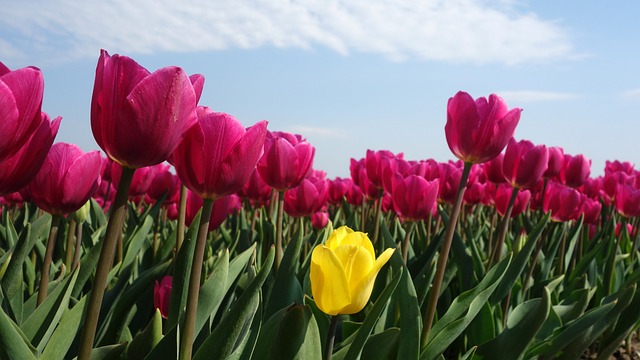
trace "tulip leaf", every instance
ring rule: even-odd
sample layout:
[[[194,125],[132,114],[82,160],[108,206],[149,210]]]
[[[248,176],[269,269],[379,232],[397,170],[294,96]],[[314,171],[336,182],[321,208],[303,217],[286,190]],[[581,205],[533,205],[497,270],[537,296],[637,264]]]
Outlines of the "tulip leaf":
[[[491,268],[484,278],[476,287],[461,294],[453,300],[447,312],[436,322],[431,330],[429,341],[426,346],[422,351],[420,359],[435,359],[438,355],[443,353],[447,348],[469,325],[482,308],[503,278],[511,260],[511,256],[508,256]]]
[[[545,289],[544,298],[529,300],[519,305],[511,312],[507,321],[506,328],[496,337],[478,347],[475,359],[508,360],[522,359],[523,355],[529,344],[543,325],[549,314],[551,301],[549,291]]]
[[[94,238],[95,235],[98,242],[86,252],[80,261],[80,271],[72,293],[72,297],[78,298],[82,292],[83,289],[86,283],[95,271],[98,262],[102,247],[102,239],[98,237],[103,231],[99,230],[90,237]]]
[[[128,315],[135,307],[136,301],[149,289],[153,288],[154,282],[165,274],[170,264],[170,260],[164,263],[157,265],[141,274],[135,281],[125,289],[120,297],[113,303],[110,316],[111,318],[104,334],[101,339],[100,343],[103,344],[115,341],[121,332],[128,323],[129,318]]]
[[[71,292],[78,275],[78,269],[76,269],[71,277],[65,279],[46,297],[44,302],[37,307],[30,317],[25,320],[21,327],[28,340],[41,352],[49,340],[64,313],[68,308]]]
[[[400,330],[398,359],[414,359],[418,358],[420,350],[420,339],[422,328],[421,315],[416,290],[407,267],[405,265],[400,251],[395,251],[390,260],[392,268],[403,268],[402,278],[396,294],[398,300],[397,305],[399,312],[399,324]],[[395,243],[386,226],[380,228],[387,247],[395,247]]]
[[[293,305],[275,313],[268,329],[266,323],[263,332],[267,338],[263,340],[262,348],[256,347],[256,353],[267,359],[298,359],[302,360],[311,359],[322,359],[322,350],[319,331],[315,318],[311,309],[308,305]]]
[[[343,348],[340,352],[336,354],[336,360],[343,359],[347,360],[358,359],[360,358],[366,343],[375,325],[386,307],[388,302],[402,278],[403,268],[400,268],[396,275],[391,280],[380,295],[367,315],[363,323],[354,335],[352,342],[347,346]],[[341,353],[345,356],[340,357]]]
[[[550,218],[550,213],[546,213],[530,233],[526,242],[522,249],[514,256],[502,280],[493,294],[490,298],[490,304],[495,305],[507,296],[522,273],[530,259],[535,246]]]
[[[624,310],[615,324],[613,331],[608,334],[602,339],[598,353],[598,360],[606,360],[617,350],[623,341],[636,327],[640,319],[640,290],[637,290],[630,305]]]
[[[37,351],[29,342],[17,325],[5,314],[0,306],[0,359],[36,359],[35,355]]]
[[[170,304],[167,325],[170,328],[177,324],[186,307],[187,297],[187,292],[195,247],[198,230],[198,225],[200,222],[201,210],[199,210],[192,222],[182,243],[176,257],[173,272],[172,289],[170,297]]]
[[[126,353],[126,359],[143,359],[150,351],[162,338],[162,317],[158,308],[154,314],[154,315],[146,328],[133,339],[127,348]]]
[[[303,300],[302,288],[296,275],[299,265],[300,252],[302,247],[303,239],[302,233],[292,239],[287,246],[279,268],[276,272],[275,281],[270,291],[264,315],[266,319],[280,309],[285,308],[293,303],[297,304],[301,304]],[[302,222],[299,229],[304,229]]]
[[[93,349],[91,355],[91,360],[120,360],[123,354],[126,349],[127,343],[123,343],[121,344],[116,344],[99,347]]]
[[[74,340],[79,333],[81,329],[80,325],[87,301],[88,296],[85,296],[69,310],[64,313],[58,325],[46,345],[41,357],[42,360],[54,360],[63,359],[69,350]]]
[[[235,350],[237,346],[244,338],[258,308],[260,300],[260,294],[262,285],[267,278],[269,274],[274,261],[275,251],[272,247],[260,270],[257,275],[237,300],[233,304],[229,311],[225,313],[219,324],[207,338],[195,354],[194,360],[204,359],[212,354],[216,354],[219,358],[225,358],[231,355]]]
[[[401,358],[399,351],[399,342],[402,338],[401,329],[393,327],[394,328],[389,328],[382,332],[370,336],[367,341],[363,349],[361,358],[369,360],[384,360],[391,359],[397,356],[398,359],[411,359],[409,358]]]
[[[154,223],[154,219],[150,216],[146,216],[143,222],[137,226],[133,231],[133,233],[126,243],[128,243],[121,269],[126,268],[130,264],[140,255],[140,251]]]

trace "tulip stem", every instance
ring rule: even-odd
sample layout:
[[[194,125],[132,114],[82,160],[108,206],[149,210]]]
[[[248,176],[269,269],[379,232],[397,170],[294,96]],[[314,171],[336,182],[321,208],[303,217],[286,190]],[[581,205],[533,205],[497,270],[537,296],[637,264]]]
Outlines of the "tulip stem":
[[[76,226],[76,241],[74,251],[74,257],[72,266],[72,270],[75,270],[79,264],[80,255],[82,242],[82,234],[83,222],[78,222]]]
[[[284,194],[282,191],[278,191],[277,196],[277,200],[278,206],[277,210],[276,245],[276,251],[275,268],[276,272],[279,269],[281,261],[283,257],[282,234],[283,230],[283,216],[284,198]]]
[[[407,264],[408,256],[408,251],[410,240],[411,235],[415,225],[415,221],[410,221],[407,226],[405,237],[403,243],[402,250],[402,254],[405,265]]]
[[[187,187],[181,184],[180,194],[180,198],[178,212],[177,235],[176,237],[175,252],[177,254],[183,242],[185,234],[185,229],[186,205],[188,193]]]
[[[202,267],[204,257],[209,226],[214,200],[212,199],[204,199],[198,231],[198,235],[194,252],[192,266],[190,275],[184,324],[182,328],[180,351],[180,360],[189,360],[192,356],[192,347],[194,339],[195,323],[200,286]]]
[[[130,184],[135,170],[127,167],[123,167],[120,182],[112,206],[112,210],[109,219],[103,242],[92,288],[89,298],[88,306],[85,315],[80,344],[78,358],[80,360],[87,360],[91,359],[91,354],[100,313],[101,305],[107,283],[108,274],[112,267],[116,248],[118,242],[118,238],[121,232],[126,212],[126,206]]]
[[[519,189],[517,188],[513,188],[510,200],[507,207],[505,214],[501,223],[501,226],[495,246],[487,264],[487,272],[491,267],[491,266],[499,261],[502,254],[502,251],[508,230],[512,211],[516,200]]]
[[[46,251],[43,263],[41,274],[39,289],[38,288],[37,306],[39,306],[45,299],[47,295],[49,279],[50,266],[52,262],[53,252],[55,248],[55,244],[59,225],[61,217],[58,215],[53,215],[49,235],[47,241]]]
[[[379,229],[382,212],[382,205],[383,197],[384,196],[380,195],[376,202],[376,207],[374,217],[373,242],[373,244],[377,244],[378,240],[379,233]],[[381,247],[384,248],[384,245]]]
[[[448,256],[450,249],[465,190],[470,171],[473,163],[465,162],[462,174],[453,207],[448,221],[445,235],[439,256],[436,271],[431,289],[429,291],[429,299],[423,320],[424,323],[421,340],[421,350],[425,347],[428,341],[435,314],[440,291],[442,284],[447,263]]]
[[[336,332],[337,326],[339,319],[338,315],[331,316],[331,321],[329,326],[327,338],[326,340],[323,360],[331,360],[332,358],[333,349]]]
[[[69,222],[68,230],[67,234],[65,263],[66,269],[71,269],[73,258],[74,239],[75,231],[77,225],[76,221],[72,218]]]

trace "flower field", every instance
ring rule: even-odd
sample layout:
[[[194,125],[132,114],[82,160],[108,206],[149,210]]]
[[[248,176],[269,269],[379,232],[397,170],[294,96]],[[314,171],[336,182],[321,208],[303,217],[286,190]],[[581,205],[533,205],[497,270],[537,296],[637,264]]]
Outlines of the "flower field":
[[[315,148],[300,135],[270,129],[266,120],[247,127],[232,116],[198,104],[206,80],[172,65],[150,72],[131,58],[102,51],[97,64],[91,106],[92,135],[102,151],[83,152],[77,145],[54,141],[62,118],[51,119],[41,108],[45,90],[42,73],[35,66],[12,70],[0,64],[0,359],[573,359],[580,359],[586,352],[606,360],[621,347],[627,347],[640,326],[640,261],[637,230],[640,226],[640,172],[629,162],[609,160],[601,176],[592,176],[591,161],[584,155],[565,154],[561,146],[546,146],[513,137],[521,117],[521,108],[509,107],[498,94],[475,98],[461,90],[443,105],[444,138],[457,161],[406,158],[387,150],[368,150],[361,159],[351,159],[349,178],[328,179],[322,170],[313,168]]]

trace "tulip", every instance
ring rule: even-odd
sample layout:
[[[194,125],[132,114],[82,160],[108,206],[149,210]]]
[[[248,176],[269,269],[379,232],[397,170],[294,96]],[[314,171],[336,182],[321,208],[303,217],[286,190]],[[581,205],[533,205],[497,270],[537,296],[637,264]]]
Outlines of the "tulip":
[[[449,99],[447,106],[447,121],[445,127],[445,132],[448,145],[455,156],[465,162],[474,163],[482,163],[490,160],[498,155],[504,149],[508,142],[512,138],[520,117],[521,109],[517,108],[509,110],[503,99],[493,93],[488,99],[483,96],[475,100],[467,93],[460,91],[453,97]]]
[[[459,185],[462,175],[462,170],[458,166],[450,162],[445,163],[439,163],[439,178],[440,182],[439,187],[438,200],[444,202],[449,203],[453,203],[456,196]]]
[[[16,192],[22,188],[35,177],[45,160],[59,128],[61,117],[58,117],[51,122],[48,115],[42,112],[39,125],[27,141],[18,151],[8,158],[0,161],[0,195]]]
[[[379,271],[389,260],[395,249],[386,249],[376,260],[373,246],[366,234],[361,232],[355,232],[346,226],[342,226],[334,231],[324,244],[319,245],[314,248],[311,259],[310,276],[312,294],[319,309],[329,315],[346,314],[353,314],[362,310],[367,303],[371,295],[375,279]]]
[[[562,168],[564,164],[564,150],[560,147],[549,147],[548,150],[549,156],[547,169],[544,173],[542,177],[546,179],[553,178],[558,175]]]
[[[587,224],[598,224],[600,217],[602,206],[601,202],[590,198],[586,198],[583,203],[582,212],[584,215],[584,222]]]
[[[40,209],[54,215],[62,215],[71,213],[81,208],[90,198],[98,188],[100,183],[100,173],[102,161],[99,151],[92,151],[84,154],[81,149],[75,145],[66,143],[56,143],[51,148],[39,172],[27,186],[32,199]]]
[[[506,179],[514,187],[524,189],[533,187],[542,177],[543,173],[547,170],[548,162],[548,151],[545,145],[539,145],[535,146],[530,141],[522,140],[518,142],[512,138],[509,142],[505,152],[502,169]]]
[[[190,79],[181,68],[172,66],[162,68],[152,73],[128,57],[116,55],[111,56],[103,49],[97,66],[91,106],[91,126],[95,140],[104,152],[112,159],[122,165],[131,168],[137,168],[159,164],[167,159],[178,145],[186,131],[196,123],[196,93]]]
[[[565,154],[564,163],[563,167],[557,177],[557,179],[563,184],[575,188],[580,187],[586,180],[589,177],[590,173],[591,160],[587,159],[584,155],[573,156]]]
[[[166,319],[168,319],[169,313],[170,298],[172,287],[172,276],[165,276],[161,279],[160,283],[156,280],[154,287],[154,307],[160,310],[161,316]]]
[[[168,166],[163,166],[154,174],[146,195],[150,200],[154,202],[158,200],[166,193],[167,195],[164,204],[169,205],[177,203],[179,199],[180,188],[181,184],[177,176],[170,171]]]
[[[411,221],[424,220],[428,219],[433,214],[437,201],[437,196],[439,188],[439,180],[428,181],[425,179],[416,175],[410,175],[407,177],[395,182],[395,187],[392,193],[393,203],[393,207],[398,216],[405,220]]]
[[[555,221],[562,222],[579,219],[580,211],[582,207],[583,199],[582,195],[577,190],[555,182],[551,180],[548,184],[544,197],[543,206],[543,211],[546,213],[551,211],[551,219]]]
[[[262,206],[268,204],[271,197],[272,192],[272,188],[263,181],[256,169],[255,168],[248,180],[243,187],[238,192],[239,197],[247,198],[251,201],[254,206]]]
[[[304,179],[298,186],[288,190],[284,194],[284,211],[289,215],[293,217],[298,217],[309,216],[318,211],[326,204],[328,196],[328,185],[326,180],[322,180]]]
[[[379,194],[379,190],[371,181],[367,175],[367,171],[365,165],[365,159],[356,160],[352,158],[350,161],[350,170],[351,178],[354,184],[358,186],[361,190],[363,194],[367,199],[372,200],[377,199]]]
[[[622,215],[626,217],[636,217],[640,216],[640,190],[628,185],[620,184],[622,185],[618,185],[615,197],[614,204],[615,209]]]
[[[315,152],[315,148],[299,135],[283,132],[269,132],[264,142],[264,153],[257,164],[257,170],[262,178],[268,185],[281,192],[296,186],[304,179],[311,168]]]
[[[492,182],[497,184],[504,183],[507,181],[503,172],[503,166],[504,154],[500,152],[496,157],[489,161],[484,163],[483,166],[484,171],[488,180]]]
[[[246,130],[238,120],[229,114],[214,112],[206,107],[198,107],[198,123],[187,132],[183,140],[171,156],[177,174],[183,184],[192,191],[204,198],[213,199],[233,194],[243,187],[251,175],[262,152],[267,130],[267,121],[261,121]]]
[[[634,164],[629,162],[621,162],[617,160],[613,161],[606,161],[605,164],[605,168],[604,170],[605,174],[616,172],[620,171],[625,173],[628,175],[632,175],[634,172]]]
[[[329,215],[327,211],[320,211],[313,213],[311,216],[311,222],[313,227],[318,230],[323,229],[326,227],[329,221]]]
[[[376,151],[370,150],[366,150],[365,164],[366,172],[367,176],[371,182],[376,188],[381,189],[383,188],[383,168],[384,170],[383,160],[397,158],[391,151],[385,150]],[[396,156],[402,160],[403,153]]]
[[[494,196],[494,201],[496,209],[500,215],[505,216],[512,194],[516,190],[507,184],[502,184],[497,186],[495,195]],[[510,213],[510,218],[516,217],[524,211],[531,197],[531,192],[527,190],[519,190]]]
[[[329,203],[336,205],[340,205],[352,186],[354,185],[351,179],[337,177],[337,178],[329,181],[328,198]]]
[[[43,99],[44,83],[41,71],[34,67],[28,67],[12,71],[0,62],[0,135],[0,162],[16,154],[27,142],[42,122],[41,108]]]

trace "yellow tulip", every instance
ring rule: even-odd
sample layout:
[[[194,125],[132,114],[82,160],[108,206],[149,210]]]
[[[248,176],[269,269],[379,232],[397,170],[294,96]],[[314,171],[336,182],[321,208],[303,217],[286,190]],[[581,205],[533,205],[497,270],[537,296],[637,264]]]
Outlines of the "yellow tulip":
[[[373,245],[365,233],[355,232],[346,226],[342,226],[334,231],[325,243],[315,247],[312,254],[310,272],[311,290],[317,306],[324,312],[330,315],[357,313],[364,308],[370,298],[375,279],[379,271],[389,260],[395,249],[387,249],[376,260]]]

